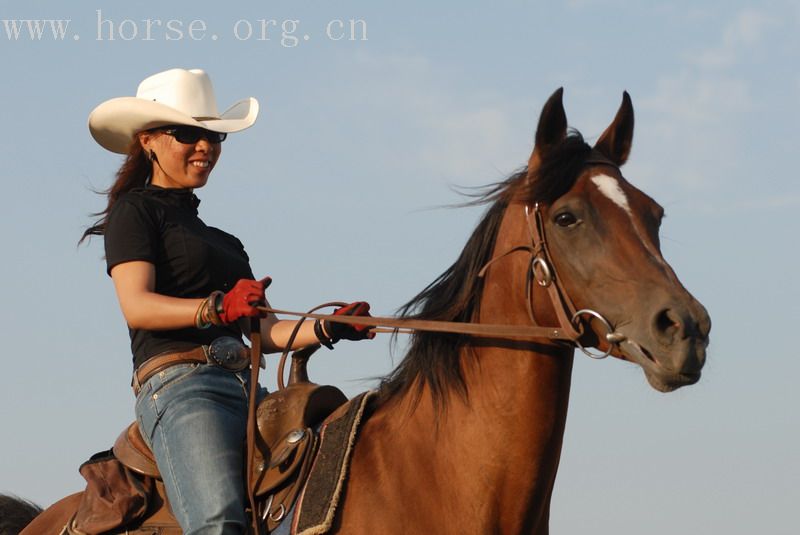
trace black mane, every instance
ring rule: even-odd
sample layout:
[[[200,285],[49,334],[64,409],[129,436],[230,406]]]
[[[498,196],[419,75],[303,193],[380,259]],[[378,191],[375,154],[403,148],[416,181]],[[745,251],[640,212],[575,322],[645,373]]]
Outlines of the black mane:
[[[398,312],[401,317],[430,320],[469,322],[478,312],[484,281],[477,275],[491,257],[502,218],[511,199],[518,195],[530,202],[551,203],[564,194],[574,185],[592,149],[577,131],[572,131],[562,143],[549,149],[531,180],[526,180],[529,170],[523,169],[501,182],[487,186],[468,205],[492,204],[473,232],[456,262],[417,295],[400,308]],[[386,401],[410,389],[418,377],[418,395],[424,385],[430,386],[435,404],[443,409],[446,405],[447,393],[453,391],[466,400],[468,394],[460,362],[461,350],[465,348],[474,356],[469,345],[471,338],[467,335],[417,332],[412,337],[408,352],[397,368],[381,382],[381,400]]]
[[[42,512],[42,508],[31,502],[19,498],[15,496],[0,494],[0,535],[16,535],[37,516]]]

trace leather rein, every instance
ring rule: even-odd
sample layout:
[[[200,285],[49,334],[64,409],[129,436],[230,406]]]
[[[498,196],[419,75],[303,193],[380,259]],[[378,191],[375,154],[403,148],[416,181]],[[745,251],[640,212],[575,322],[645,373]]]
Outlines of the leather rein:
[[[523,340],[558,340],[572,343],[590,357],[598,359],[607,357],[616,345],[625,340],[625,336],[615,331],[608,321],[599,313],[590,309],[576,309],[556,274],[545,237],[543,218],[539,204],[535,203],[532,210],[527,204],[524,208],[531,244],[516,246],[488,261],[477,275],[483,278],[492,264],[515,252],[524,251],[531,255],[530,267],[527,271],[525,290],[530,325],[521,325],[456,322],[373,316],[344,316],[314,313],[319,308],[339,303],[327,303],[304,313],[265,307],[257,307],[264,312],[298,317],[302,319],[317,319],[348,324],[369,325],[375,327],[376,332],[408,332],[419,331],[462,334],[478,337]],[[534,281],[540,286],[546,288],[560,325],[553,327],[537,325],[534,315],[531,289]],[[607,331],[605,338],[609,343],[609,349],[601,354],[591,353],[579,342],[584,333],[584,316],[589,316],[600,321]]]

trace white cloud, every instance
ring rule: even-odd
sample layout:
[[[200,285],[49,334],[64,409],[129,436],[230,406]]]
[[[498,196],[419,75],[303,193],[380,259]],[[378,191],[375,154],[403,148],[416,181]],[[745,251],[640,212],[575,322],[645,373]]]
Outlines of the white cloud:
[[[664,114],[664,119],[670,119],[658,125],[661,134],[668,137],[685,136],[687,130],[698,130],[721,127],[729,116],[752,110],[752,101],[748,82],[737,77],[720,75],[715,76],[701,75],[687,71],[660,79],[657,85],[655,93],[642,101],[643,106],[657,113]]]
[[[381,117],[392,122],[397,135],[407,134],[405,148],[411,152],[403,157],[415,163],[418,172],[426,177],[461,185],[482,184],[500,179],[525,163],[532,147],[536,116],[519,118],[519,109],[528,110],[531,102],[514,102],[502,90],[466,88],[456,85],[455,75],[435,68],[426,58],[395,55],[378,56],[361,54],[359,60],[364,71],[370,73],[369,78],[359,82],[360,90],[357,105],[362,111],[362,117]]]
[[[451,103],[446,109],[441,107],[435,114],[431,114],[428,126],[434,141],[430,146],[424,147],[421,156],[423,160],[430,168],[451,178],[463,177],[483,183],[497,177],[487,176],[491,165],[511,166],[501,172],[506,173],[525,163],[525,156],[523,152],[508,150],[513,147],[519,147],[521,141],[515,131],[509,111],[498,107],[483,107],[472,109],[462,103]]]
[[[696,193],[713,189],[721,184],[725,176],[734,171],[743,134],[739,125],[743,124],[743,116],[753,107],[750,87],[746,81],[730,76],[701,76],[685,71],[677,75],[662,78],[658,83],[654,94],[639,101],[642,114],[648,116],[646,138],[637,146],[637,160],[650,163],[652,173],[646,168],[642,169],[641,178],[646,181],[654,176],[663,176],[665,168],[670,173],[672,184],[687,192]]]
[[[747,133],[747,117],[758,107],[751,79],[740,65],[749,59],[744,57],[747,52],[763,44],[772,28],[778,24],[777,16],[762,10],[747,8],[734,13],[728,22],[718,30],[716,44],[694,54],[678,71],[666,74],[657,81],[653,93],[639,101],[640,107],[648,117],[648,130],[655,135],[644,142],[644,157],[656,175],[668,166],[677,182],[690,194],[701,194],[724,186],[725,178],[735,174]],[[644,172],[645,181],[650,174],[645,167]]]
[[[721,69],[728,68],[734,65],[745,50],[758,44],[768,30],[779,24],[778,19],[765,12],[750,8],[746,8],[737,13],[735,17],[725,27],[718,44],[696,53],[692,59],[693,63],[702,69]]]

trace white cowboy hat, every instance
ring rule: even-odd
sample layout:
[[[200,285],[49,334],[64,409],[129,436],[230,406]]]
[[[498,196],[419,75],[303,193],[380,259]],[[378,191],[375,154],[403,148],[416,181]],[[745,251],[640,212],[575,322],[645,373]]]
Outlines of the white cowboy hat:
[[[88,123],[93,138],[103,147],[112,152],[126,154],[136,133],[149,129],[174,124],[197,126],[211,131],[229,133],[243,130],[253,125],[259,112],[258,100],[251,97],[236,102],[223,113],[219,114],[211,81],[205,71],[198,69],[185,70],[176,68],[152,75],[140,83],[135,97],[119,97],[103,102],[90,113]]]

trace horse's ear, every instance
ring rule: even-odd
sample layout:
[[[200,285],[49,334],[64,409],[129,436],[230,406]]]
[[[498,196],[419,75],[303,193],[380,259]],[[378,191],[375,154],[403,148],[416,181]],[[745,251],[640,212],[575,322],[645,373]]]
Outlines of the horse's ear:
[[[535,136],[535,142],[534,149],[529,160],[528,169],[533,169],[538,165],[542,158],[549,148],[561,142],[566,138],[567,130],[567,120],[562,101],[563,93],[563,87],[558,89],[552,94],[543,107],[539,120]]]
[[[634,124],[634,113],[632,103],[628,93],[624,91],[622,103],[613,121],[600,137],[595,145],[595,149],[608,158],[618,166],[622,166],[626,161],[629,155],[632,143]]]

